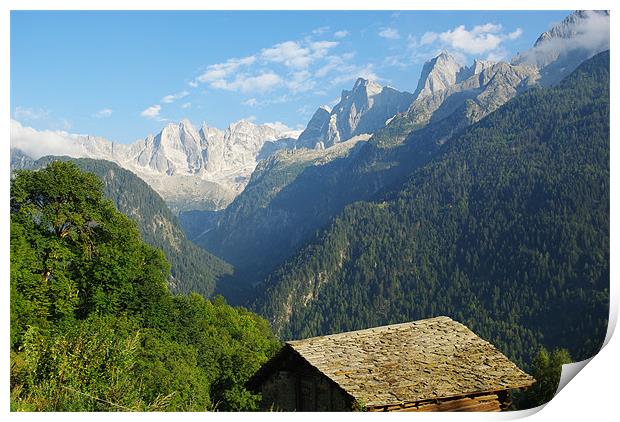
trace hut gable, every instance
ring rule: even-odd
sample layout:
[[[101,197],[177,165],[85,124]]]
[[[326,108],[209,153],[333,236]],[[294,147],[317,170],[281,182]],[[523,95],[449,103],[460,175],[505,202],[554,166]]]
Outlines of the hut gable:
[[[480,407],[481,402],[490,410],[499,410],[500,401],[497,396],[512,389],[529,387],[535,380],[520,369],[493,346],[479,337],[463,325],[447,317],[438,317],[429,319],[295,341],[287,342],[283,354],[297,355],[311,367],[335,384],[355,402],[362,403],[370,410],[396,410],[415,403],[416,409],[429,403],[435,405],[441,401],[446,411],[451,409],[446,403],[469,403],[475,396],[477,401],[469,406]],[[268,364],[263,370],[263,377],[269,370]],[[260,384],[260,372],[254,382]]]

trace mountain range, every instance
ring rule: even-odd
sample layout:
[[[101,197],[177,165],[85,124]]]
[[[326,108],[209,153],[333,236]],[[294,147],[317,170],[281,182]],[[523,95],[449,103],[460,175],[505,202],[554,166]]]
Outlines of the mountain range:
[[[290,147],[293,140],[288,134],[268,125],[260,125],[244,120],[233,123],[225,130],[210,127],[205,124],[197,131],[187,119],[177,123],[169,123],[156,135],[149,135],[144,139],[130,145],[114,143],[99,137],[64,134],[62,155],[107,160],[133,172],[148,183],[163,197],[174,211],[189,209],[220,209],[226,206],[245,186],[258,160],[280,149]],[[20,149],[28,155],[30,144],[22,145],[21,139],[32,137],[33,129],[22,127],[17,121],[12,121],[12,146]],[[51,147],[49,155],[59,155]]]
[[[361,200],[376,200],[388,190],[398,189],[414,169],[425,164],[441,151],[444,144],[455,134],[496,110],[512,98],[540,85],[541,68],[529,63],[515,64],[477,60],[470,66],[462,66],[449,52],[443,52],[424,65],[417,89],[413,95],[397,95],[368,81],[358,80],[352,91],[344,91],[340,101],[331,111],[326,107],[319,108],[299,138],[307,146],[317,145],[311,161],[303,148],[278,152],[258,166],[245,189],[226,209],[216,213],[181,213],[180,220],[190,239],[234,265],[241,286],[257,284],[287,258],[313,238],[317,230],[325,226],[349,204]],[[376,102],[367,101],[379,95],[413,99],[409,105],[391,117],[384,115],[379,119],[366,120]],[[338,122],[343,114],[355,122],[374,121],[377,126],[365,125],[372,134],[354,142],[338,141],[352,132],[339,131],[337,124],[330,126],[326,122]],[[576,12],[559,24],[561,28],[582,24],[582,20],[606,15],[598,12]],[[537,42],[538,47],[553,42],[555,38],[551,35]],[[567,29],[561,31],[552,29],[550,33],[570,33]],[[354,113],[359,110],[366,110],[360,115]],[[226,292],[231,299],[234,293]]]
[[[584,60],[609,47],[608,28],[610,14],[606,11],[576,11],[541,35],[532,48],[517,55],[510,63],[475,60],[471,66],[464,66],[446,51],[424,64],[416,89],[413,94],[382,86],[374,81],[359,78],[351,90],[344,90],[338,103],[333,108],[320,106],[301,133],[283,131],[275,125],[261,125],[243,120],[233,123],[223,130],[203,124],[198,130],[187,120],[166,125],[158,135],[150,135],[130,145],[114,143],[99,137],[54,133],[61,139],[44,153],[40,152],[42,142],[31,141],[49,135],[37,132],[12,120],[10,144],[32,158],[38,158],[43,155],[65,155],[109,160],[133,172],[148,183],[161,195],[175,213],[192,210],[223,210],[244,190],[257,164],[282,149],[311,148],[325,149],[359,135],[387,131],[391,143],[402,141],[404,134],[431,121],[441,120],[458,111],[461,115],[458,128],[478,120],[514,96],[533,86],[547,86],[557,82]],[[397,126],[400,135],[391,136]]]

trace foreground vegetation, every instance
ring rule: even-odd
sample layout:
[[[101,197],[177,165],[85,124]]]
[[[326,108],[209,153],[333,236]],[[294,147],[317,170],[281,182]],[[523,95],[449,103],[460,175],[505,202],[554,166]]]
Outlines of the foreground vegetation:
[[[244,382],[280,347],[266,321],[245,309],[229,307],[222,298],[207,300],[196,294],[175,297],[168,292],[167,283],[170,267],[162,252],[145,244],[134,222],[117,211],[111,201],[104,199],[100,179],[69,162],[52,162],[44,169],[37,171],[17,171],[11,186],[11,409],[40,411],[147,410],[251,410],[256,408],[259,397],[244,389]]]
[[[230,265],[199,247],[187,239],[180,226],[177,219],[160,196],[145,182],[133,173],[109,161],[84,158],[73,158],[65,156],[45,156],[35,161],[24,157],[15,161],[12,170],[26,169],[33,170],[44,168],[53,161],[70,161],[76,164],[81,170],[92,173],[103,181],[103,195],[112,201],[117,209],[136,223],[143,240],[150,245],[163,251],[170,266],[169,288],[172,293],[186,293],[195,292],[207,297],[213,295],[217,279],[228,277],[234,271]],[[17,150],[11,154],[20,154]]]

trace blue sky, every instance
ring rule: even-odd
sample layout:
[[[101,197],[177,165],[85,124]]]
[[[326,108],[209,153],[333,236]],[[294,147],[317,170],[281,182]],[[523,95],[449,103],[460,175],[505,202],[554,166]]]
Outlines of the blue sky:
[[[476,58],[508,59],[532,46],[539,34],[566,16],[569,11],[529,11],[385,12],[365,11],[345,12],[323,11],[299,12],[226,12],[204,11],[182,12],[114,12],[24,11],[11,13],[11,115],[25,126],[101,136],[113,141],[127,143],[157,132],[168,122],[188,118],[197,126],[204,122],[221,129],[244,117],[259,123],[281,123],[293,129],[303,127],[316,109],[323,104],[334,105],[343,89],[350,89],[358,76],[368,77],[401,90],[414,92],[423,63],[445,48],[468,65]]]

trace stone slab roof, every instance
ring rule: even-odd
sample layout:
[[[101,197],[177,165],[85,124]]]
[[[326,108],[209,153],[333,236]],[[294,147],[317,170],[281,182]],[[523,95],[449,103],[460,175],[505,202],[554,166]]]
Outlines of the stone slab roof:
[[[493,346],[479,337],[465,326],[447,317],[437,317],[424,320],[287,342],[291,347],[313,366],[336,383],[354,398],[360,400],[368,407],[398,404],[431,399],[437,399],[526,387],[534,383],[534,378],[524,372]]]

